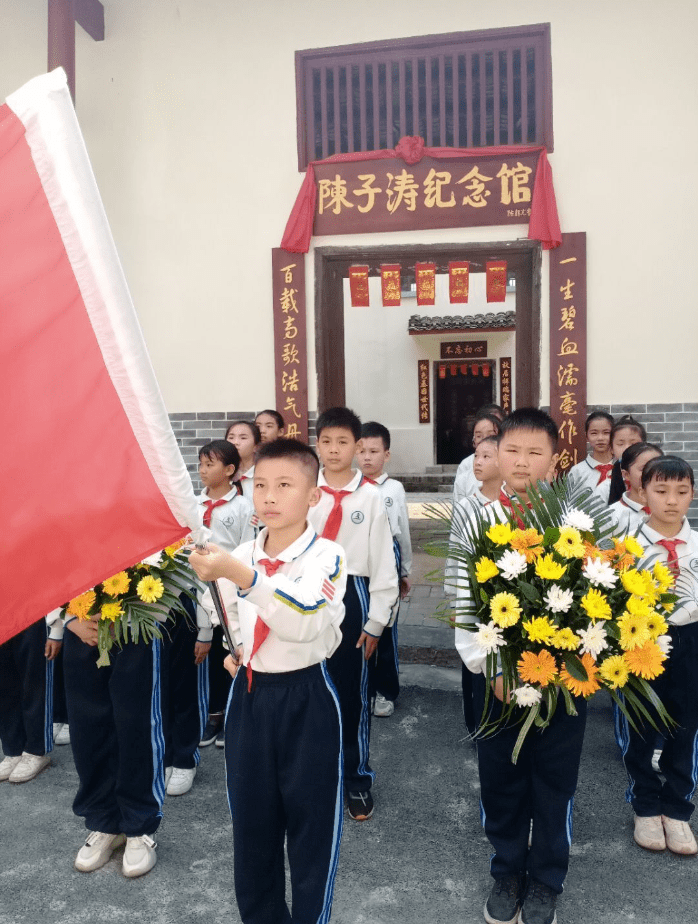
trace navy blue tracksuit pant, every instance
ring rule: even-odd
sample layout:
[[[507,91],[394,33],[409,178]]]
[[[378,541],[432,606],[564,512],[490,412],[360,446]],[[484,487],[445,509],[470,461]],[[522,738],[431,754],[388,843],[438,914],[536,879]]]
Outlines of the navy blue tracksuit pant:
[[[500,730],[491,736],[478,739],[477,747],[484,831],[496,851],[491,861],[492,877],[525,873],[557,893],[561,893],[568,867],[572,833],[572,812],[586,721],[586,700],[574,698],[578,716],[569,716],[561,696],[549,728],[542,731],[533,728],[529,733],[519,755],[517,765],[511,762],[512,751],[520,730],[520,724]],[[474,687],[476,701],[476,715],[481,716],[484,702],[485,685],[476,683]],[[497,700],[492,709],[492,716],[500,714],[501,704]],[[531,821],[533,822],[531,847],[528,844]]]
[[[0,646],[0,740],[5,756],[16,757],[25,752],[39,756],[51,752],[53,747],[53,662],[45,659],[47,632],[45,620],[41,619]]]
[[[164,742],[161,706],[161,642],[155,638],[151,643],[127,643],[121,648],[114,646],[110,652],[111,666],[98,668],[96,664],[99,655],[97,647],[86,645],[67,627],[64,638],[64,673],[72,749],[79,780],[79,788],[73,804],[75,814],[84,817],[87,830],[128,836],[153,835],[160,823],[165,793],[164,780]]]
[[[375,658],[365,662],[363,650],[356,647],[368,615],[369,603],[368,578],[349,575],[344,598],[345,616],[341,626],[342,639],[338,648],[327,662],[327,667],[339,699],[342,719],[344,762],[344,783],[346,792],[366,792],[370,790],[375,776],[369,765],[369,752],[371,715],[370,704],[374,691]]]
[[[395,619],[392,626],[385,628],[380,638],[376,655],[375,678],[375,691],[386,699],[395,702],[399,694],[398,620],[399,616],[400,599],[399,594],[395,606]],[[398,578],[401,573],[401,557],[400,548],[397,540],[393,538],[393,542]]]
[[[234,833],[234,874],[236,895],[242,924],[326,924],[330,917],[343,820],[341,718],[336,695],[324,663],[293,672],[273,674],[255,672],[252,688],[249,692],[245,668],[241,668],[233,682],[225,723],[225,751],[228,795]],[[286,836],[292,895],[291,913],[285,900],[284,844]]]
[[[660,767],[664,782],[651,766],[653,751],[656,745],[656,734],[648,723],[638,732],[634,731],[620,711],[616,710],[616,735],[621,746],[629,783],[625,799],[631,804],[636,815],[647,817],[661,815],[683,821],[689,821],[695,807],[692,801],[698,781],[698,622],[682,626],[670,626],[669,633],[672,640],[672,649],[663,673],[650,683],[677,726],[674,730],[665,730]],[[653,716],[658,728],[664,728],[649,704],[648,709]]]

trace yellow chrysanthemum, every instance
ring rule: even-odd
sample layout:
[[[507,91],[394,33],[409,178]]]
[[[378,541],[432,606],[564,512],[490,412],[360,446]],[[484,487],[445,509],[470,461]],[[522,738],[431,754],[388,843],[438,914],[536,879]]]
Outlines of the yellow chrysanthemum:
[[[96,599],[96,594],[92,589],[75,598],[70,601],[67,608],[67,613],[72,616],[76,616],[80,619],[89,619],[89,611],[94,604]]]
[[[504,545],[509,543],[512,533],[511,527],[505,523],[497,523],[489,528],[486,533],[487,537],[493,542],[498,545]]]
[[[598,669],[594,660],[590,654],[586,653],[581,657],[581,661],[587,673],[587,681],[581,681],[571,676],[565,667],[561,672],[560,676],[563,683],[570,691],[573,695],[587,697],[598,691],[600,684],[597,678],[598,674]]]
[[[533,561],[544,552],[542,547],[543,537],[535,528],[519,529],[513,531],[510,541],[511,548],[519,552],[525,556],[528,563]]]
[[[125,594],[128,591],[130,582],[127,572],[122,571],[105,580],[102,585],[104,592],[110,596],[117,596]]]
[[[660,590],[658,585],[653,578],[652,574],[648,571],[643,571],[641,572],[645,585],[645,592],[644,596],[648,603],[654,605],[660,597]]]
[[[662,607],[667,614],[671,614],[675,607],[675,601],[663,601],[661,604]]]
[[[499,574],[499,570],[494,561],[486,557],[481,557],[475,565],[476,576],[478,583],[484,583]]]
[[[591,620],[595,622],[600,619],[608,619],[611,615],[611,609],[606,596],[599,590],[591,588],[581,600],[580,603]]]
[[[658,586],[660,593],[665,593],[674,584],[674,576],[670,570],[661,562],[657,561],[653,568],[653,576]]]
[[[635,569],[630,569],[625,571],[621,575],[621,582],[624,588],[628,593],[639,596],[645,595],[647,587],[645,580],[640,572]]]
[[[164,586],[162,581],[158,578],[148,575],[139,581],[136,589],[139,597],[143,602],[152,603],[161,598],[164,592]]]
[[[614,655],[604,660],[599,669],[600,676],[614,689],[622,688],[627,682],[629,675],[629,669],[624,655]]]
[[[556,580],[562,577],[566,570],[566,566],[556,562],[552,554],[543,555],[536,561],[535,570],[536,575],[545,580]]]
[[[646,618],[646,624],[650,634],[650,638],[654,641],[661,635],[668,633],[668,625],[664,618],[657,612],[653,612],[648,616]]]
[[[626,652],[625,658],[631,672],[647,680],[654,679],[664,671],[663,662],[666,656],[655,642],[649,640],[644,644]]]
[[[643,597],[633,595],[626,601],[626,610],[633,615],[648,617],[653,611],[648,601]]]
[[[101,619],[105,620],[109,620],[113,622],[121,615],[123,611],[120,603],[116,602],[104,603],[101,608]]]
[[[521,614],[521,608],[517,599],[512,593],[500,592],[492,597],[490,601],[490,618],[500,627],[505,628],[513,625],[517,623]]]
[[[625,548],[628,552],[637,557],[641,557],[644,552],[643,548],[639,541],[631,536],[627,536],[624,541]]]
[[[576,528],[568,526],[563,526],[560,530],[560,537],[553,545],[554,549],[565,558],[582,558],[585,554],[585,550],[581,534]]]
[[[617,620],[617,624],[620,630],[620,638],[619,643],[622,649],[627,652],[638,647],[643,645],[650,640],[650,632],[648,626],[648,616],[626,612]]]
[[[524,652],[517,665],[519,676],[524,683],[539,684],[546,687],[555,677],[558,671],[558,667],[554,657],[548,651],[544,650],[536,654],[532,652]]]
[[[557,631],[553,640],[553,646],[564,650],[576,650],[581,643],[581,639],[568,627],[566,627]]]
[[[522,625],[528,636],[530,641],[545,644],[551,644],[557,632],[557,627],[550,621],[548,617],[535,617],[530,620],[524,621]]]

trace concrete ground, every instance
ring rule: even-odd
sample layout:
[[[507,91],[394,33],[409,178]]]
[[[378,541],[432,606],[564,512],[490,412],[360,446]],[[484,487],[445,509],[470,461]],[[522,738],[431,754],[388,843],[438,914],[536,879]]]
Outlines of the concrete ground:
[[[462,718],[459,669],[434,664],[453,664],[451,630],[432,616],[442,601],[441,584],[426,577],[443,563],[427,554],[426,545],[432,528],[420,519],[421,507],[411,509],[416,553],[413,590],[401,609],[402,690],[394,717],[373,720],[370,762],[377,773],[374,817],[362,825],[346,819],[336,883],[333,922],[342,924],[479,924],[491,880],[487,871],[491,850],[480,826],[475,750],[465,738]],[[126,880],[121,873],[121,849],[102,870],[88,875],[75,872],[72,865],[85,833],[70,808],[78,783],[69,746],[54,749],[52,765],[34,781],[23,785],[0,783],[0,924],[92,924],[98,922],[141,924],[235,924],[239,921],[232,883],[232,833],[225,793],[223,752],[213,747],[205,748],[192,792],[166,801],[155,869],[143,879]],[[698,859],[645,852],[632,842],[632,813],[624,801],[626,778],[613,735],[609,700],[599,697],[591,702],[575,814],[571,868],[557,914],[561,924],[664,924],[698,919]]]

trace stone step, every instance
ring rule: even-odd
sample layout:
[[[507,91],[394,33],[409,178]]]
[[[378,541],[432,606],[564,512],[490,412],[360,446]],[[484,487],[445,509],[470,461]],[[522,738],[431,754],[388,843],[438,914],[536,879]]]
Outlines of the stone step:
[[[425,470],[426,474],[448,474],[453,478],[457,470],[458,465],[444,464],[442,465],[438,465],[426,466]]]

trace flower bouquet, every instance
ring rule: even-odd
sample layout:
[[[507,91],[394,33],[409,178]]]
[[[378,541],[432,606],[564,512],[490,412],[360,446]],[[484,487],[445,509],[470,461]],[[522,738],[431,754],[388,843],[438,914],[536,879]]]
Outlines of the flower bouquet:
[[[490,734],[506,721],[523,723],[511,758],[515,762],[531,727],[546,728],[561,698],[569,714],[577,714],[572,696],[588,697],[605,688],[634,728],[644,719],[655,725],[646,703],[650,703],[666,726],[672,722],[648,682],[663,672],[670,645],[665,617],[674,607],[673,574],[659,561],[650,569],[635,567],[644,550],[634,537],[611,538],[608,513],[586,488],[576,489],[565,480],[549,485],[541,483],[513,502],[512,510],[501,520],[487,508],[474,509],[465,527],[453,533],[448,554],[455,564],[456,607],[444,618],[457,627],[475,633],[475,643],[485,660],[486,691],[481,734]],[[501,673],[504,705],[498,721],[486,723],[493,680]]]
[[[121,645],[129,640],[137,643],[141,637],[147,642],[162,637],[160,626],[172,611],[187,614],[179,595],[184,593],[193,599],[192,587],[198,582],[189,566],[187,555],[183,549],[185,539],[108,578],[64,605],[61,615],[86,620],[97,617],[99,657],[97,667],[110,665],[109,653],[114,644]]]

